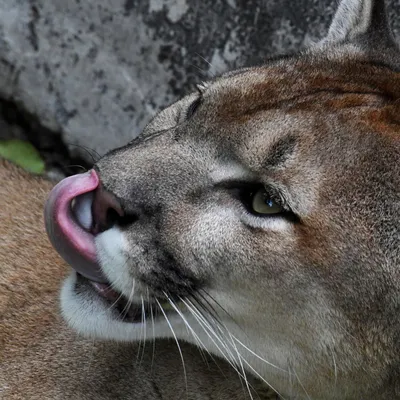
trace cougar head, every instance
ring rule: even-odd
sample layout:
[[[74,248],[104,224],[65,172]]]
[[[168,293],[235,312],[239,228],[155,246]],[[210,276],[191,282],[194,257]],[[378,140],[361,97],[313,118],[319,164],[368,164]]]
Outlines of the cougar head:
[[[89,172],[63,180],[51,193],[45,210],[47,230],[54,246],[75,270],[63,285],[61,297],[62,313],[69,324],[84,335],[132,342],[146,335],[190,341],[229,360],[245,378],[247,372],[259,376],[284,397],[329,399],[394,398],[399,389],[400,213],[400,102],[400,54],[387,27],[383,1],[342,0],[325,39],[297,55],[267,61],[264,66],[236,70],[205,83],[195,91],[156,115],[139,138],[103,156]]]

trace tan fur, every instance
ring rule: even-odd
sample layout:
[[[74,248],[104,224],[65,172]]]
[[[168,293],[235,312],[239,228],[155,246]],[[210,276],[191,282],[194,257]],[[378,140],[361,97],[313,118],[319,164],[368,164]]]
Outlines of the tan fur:
[[[108,284],[138,307],[142,296],[152,305],[167,299],[182,304],[183,316],[170,312],[169,319],[177,338],[195,343],[198,339],[187,329],[188,324],[208,350],[232,359],[246,371],[260,376],[286,399],[356,400],[363,399],[386,400],[400,398],[400,117],[400,52],[387,26],[384,4],[381,0],[342,0],[326,39],[300,54],[271,60],[262,66],[233,71],[204,84],[199,93],[193,93],[156,115],[140,137],[102,157],[94,167],[105,190],[111,192],[125,214],[94,237],[97,259]],[[72,274],[63,285],[62,312],[69,325],[85,335],[122,341],[140,339],[140,324],[126,323],[117,312],[105,312],[106,303],[94,291],[89,281]],[[251,205],[253,197],[259,190],[286,211],[273,216],[257,214]],[[155,324],[156,337],[172,336],[168,324],[160,317]]]
[[[196,349],[182,343],[187,377],[187,390],[185,383],[180,357],[174,342],[163,341],[157,342],[154,354],[152,342],[148,342],[144,348],[136,345],[97,342],[77,336],[60,318],[58,301],[60,281],[68,274],[69,269],[49,244],[43,226],[43,203],[52,184],[40,178],[33,176],[0,159],[0,396],[1,400],[68,399],[80,400],[143,399],[193,399],[238,400],[247,398],[237,374],[223,362],[218,361],[218,366],[208,355],[205,362]],[[270,398],[268,390],[262,389],[259,393],[264,398]],[[252,385],[259,385],[253,380]]]

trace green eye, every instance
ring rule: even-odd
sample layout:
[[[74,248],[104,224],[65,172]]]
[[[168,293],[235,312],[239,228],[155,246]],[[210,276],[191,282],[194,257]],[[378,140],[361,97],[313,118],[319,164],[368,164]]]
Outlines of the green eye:
[[[252,208],[254,212],[258,214],[269,215],[278,214],[284,212],[283,208],[272,199],[266,192],[262,187],[253,195],[251,203]]]

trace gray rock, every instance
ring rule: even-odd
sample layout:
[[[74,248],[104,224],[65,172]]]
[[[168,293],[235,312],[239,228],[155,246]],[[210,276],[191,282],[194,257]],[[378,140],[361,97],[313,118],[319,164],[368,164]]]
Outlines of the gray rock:
[[[323,36],[336,7],[337,0],[80,0],[0,0],[0,98],[14,103],[31,115],[35,116],[44,128],[60,134],[73,155],[84,157],[89,163],[93,160],[85,148],[89,148],[100,154],[124,144],[138,134],[146,123],[157,111],[192,89],[193,85],[231,68],[260,63],[268,56],[296,50]],[[393,27],[400,31],[400,0],[391,0],[390,14]]]

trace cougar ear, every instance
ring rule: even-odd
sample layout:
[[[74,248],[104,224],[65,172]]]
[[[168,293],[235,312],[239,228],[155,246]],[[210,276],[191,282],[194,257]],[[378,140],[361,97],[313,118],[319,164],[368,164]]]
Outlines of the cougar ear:
[[[327,36],[323,39],[322,43],[345,43],[361,41],[372,44],[388,44],[391,46],[395,45],[394,39],[387,19],[385,4],[385,0],[341,0],[328,32]],[[364,37],[368,40],[363,41]]]

